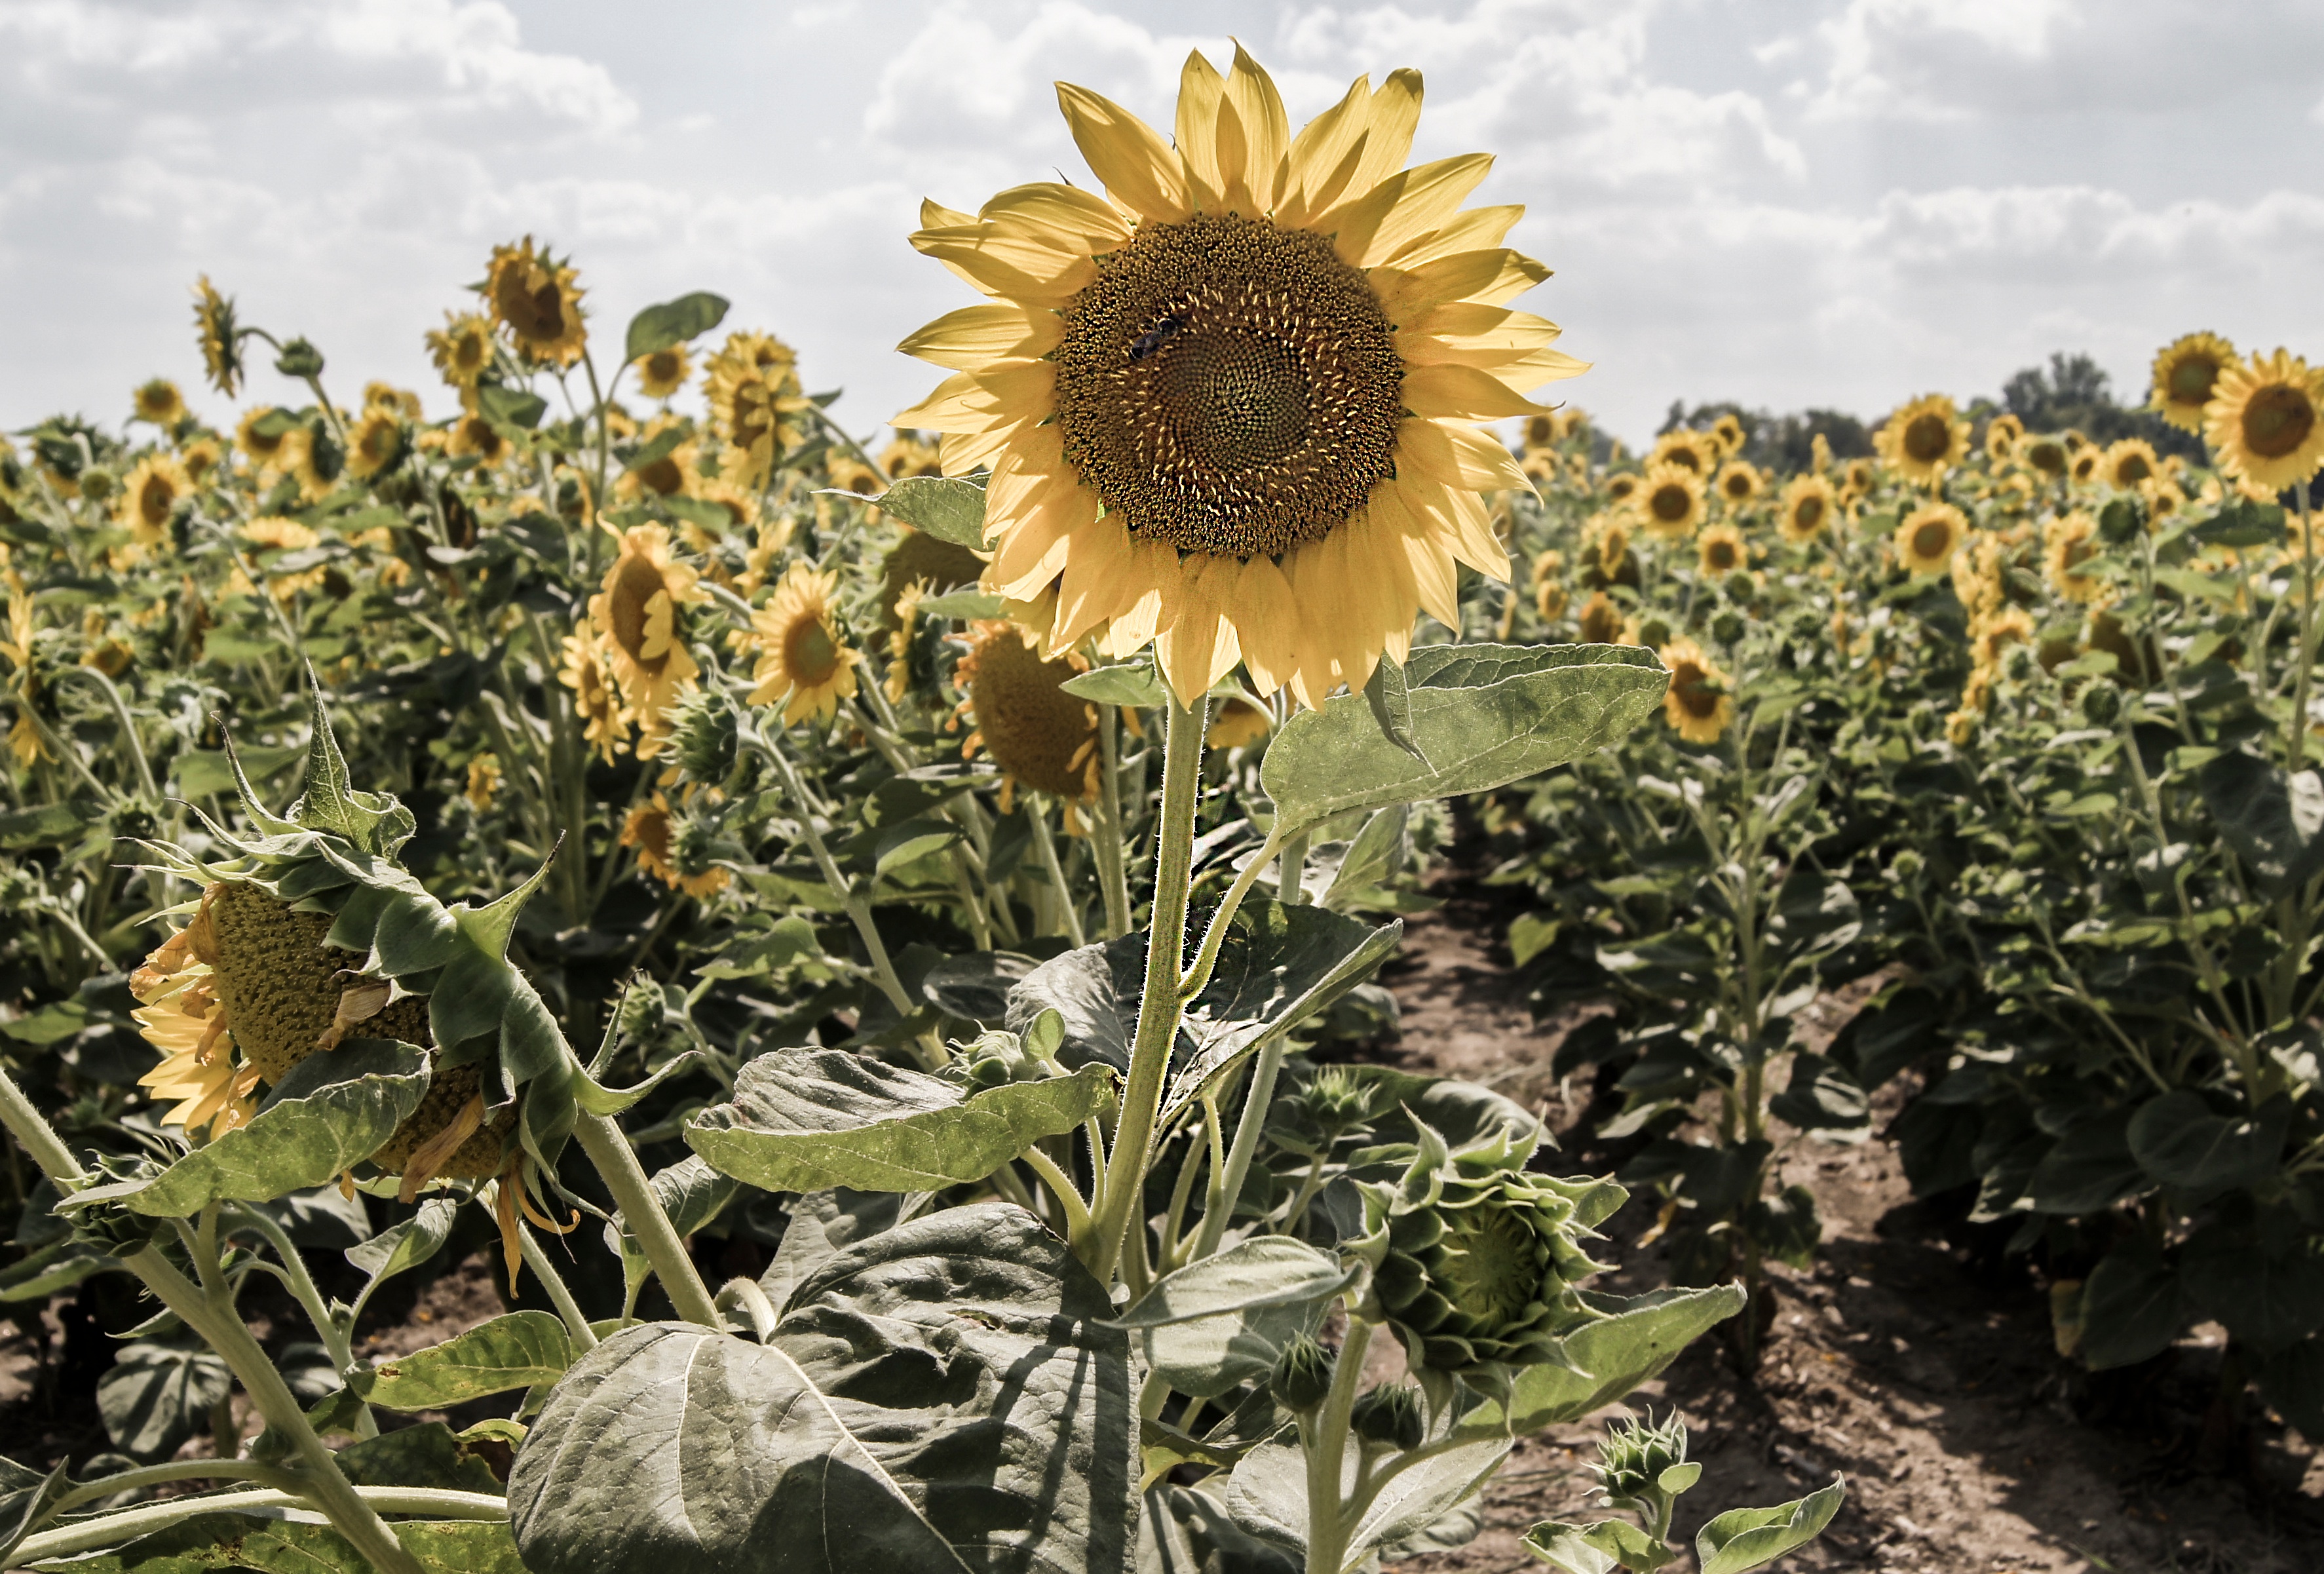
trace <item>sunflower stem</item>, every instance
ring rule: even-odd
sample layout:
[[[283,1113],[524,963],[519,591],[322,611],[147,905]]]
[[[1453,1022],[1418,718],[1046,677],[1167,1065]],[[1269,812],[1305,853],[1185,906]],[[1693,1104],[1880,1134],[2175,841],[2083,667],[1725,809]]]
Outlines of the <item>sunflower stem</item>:
[[[203,1514],[305,1507],[309,1501],[304,1495],[277,1490],[253,1490],[226,1494],[182,1495],[75,1523],[25,1539],[14,1557],[20,1567],[111,1546],[163,1529]],[[455,1490],[365,1486],[348,1489],[377,1523],[378,1511],[439,1519],[489,1521],[508,1518],[506,1499],[490,1495]],[[399,1567],[420,1568],[398,1545]],[[215,1467],[217,1461],[196,1462]]]
[[[1280,866],[1277,882],[1277,900],[1286,904],[1303,904],[1305,901],[1305,864],[1310,838],[1304,831],[1289,839],[1282,850]]]
[[[585,342],[582,361],[590,384],[597,430],[595,473],[593,494],[590,497],[586,578],[593,582],[598,576],[604,532],[598,528],[598,519],[604,501],[609,457],[608,397],[601,387],[592,355]],[[617,387],[620,371],[617,367],[614,383]]]
[[[334,1317],[291,1240],[278,1223],[254,1209],[235,1209],[225,1218],[227,1236],[246,1229],[262,1236],[273,1249],[282,1264],[282,1282],[307,1313],[332,1360],[334,1370],[344,1374],[353,1363],[351,1338],[353,1318],[343,1325]],[[362,1440],[379,1435],[375,1420],[367,1404],[360,1408],[356,1433]]]
[[[1097,834],[1093,839],[1100,869],[1104,913],[1104,938],[1110,941],[1128,934],[1130,920],[1126,848],[1123,833],[1117,708],[1110,704],[1097,707],[1102,764],[1100,793],[1097,808]]]
[[[595,1348],[599,1341],[593,1328],[532,1231],[520,1218],[516,1227],[522,1261],[542,1282],[559,1317],[564,1320],[574,1345],[583,1352]]]
[[[1103,1211],[1095,1225],[1090,1265],[1102,1282],[1110,1282],[1119,1270],[1133,1213],[1140,1202],[1166,1074],[1183,1009],[1179,989],[1188,916],[1194,828],[1200,792],[1200,769],[1208,706],[1206,694],[1186,707],[1174,694],[1168,699],[1162,797],[1157,832],[1156,873],[1145,980],[1120,1118],[1105,1179]]]
[[[625,1227],[637,1239],[679,1317],[716,1330],[723,1326],[711,1295],[654,1191],[626,1136],[610,1118],[582,1110],[574,1132],[621,1210]]]
[[[1087,943],[1078,904],[1066,883],[1047,820],[1047,802],[1043,799],[1036,799],[1026,805],[1038,852],[1057,902],[1071,945],[1077,949]]]
[[[2301,523],[2302,603],[2291,730],[2288,745],[2288,774],[2295,776],[2301,771],[2309,724],[2308,703],[2314,659],[2316,589],[2315,578],[2315,546],[2310,532],[2306,482],[2298,488]]]
[[[1250,860],[1222,898],[1209,921],[1195,959],[1180,983],[1181,1000],[1191,1001],[1207,986],[1221,952],[1227,929],[1255,881],[1275,858],[1285,841],[1278,829]]]
[[[1214,1186],[1190,1261],[1199,1261],[1217,1252],[1240,1199],[1286,1053],[1286,1039],[1278,1033],[1260,1051],[1252,1081],[1225,1162]]]
[[[1299,1422],[1306,1465],[1308,1525],[1305,1574],[1342,1574],[1348,1526],[1342,1496],[1344,1458],[1352,1408],[1360,1384],[1364,1358],[1373,1330],[1372,1323],[1351,1316],[1336,1358],[1333,1384],[1322,1406]]]
[[[785,755],[770,740],[759,739],[761,753],[776,769],[798,815],[802,831],[829,889],[837,897],[865,945],[879,986],[899,1015],[909,1016],[915,1007],[897,975],[869,907],[838,867],[814,821],[816,805]]]

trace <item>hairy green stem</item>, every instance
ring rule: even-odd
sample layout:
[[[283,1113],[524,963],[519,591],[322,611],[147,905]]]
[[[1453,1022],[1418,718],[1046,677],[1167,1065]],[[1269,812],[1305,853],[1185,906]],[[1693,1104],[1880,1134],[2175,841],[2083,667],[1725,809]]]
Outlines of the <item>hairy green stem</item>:
[[[1078,1248],[1088,1236],[1091,1225],[1090,1212],[1072,1178],[1053,1159],[1034,1145],[1019,1156],[1043,1180],[1058,1202],[1065,1217],[1068,1244]]]
[[[1217,1205],[1207,1208],[1191,1260],[1201,1260],[1217,1251],[1234,1212],[1257,1146],[1286,1052],[1286,1039],[1277,1034],[1259,1053],[1257,1068],[1223,1168],[1214,1190]]]
[[[711,1294],[695,1267],[625,1135],[608,1117],[581,1110],[574,1132],[613,1197],[631,1234],[636,1237],[678,1313],[683,1319],[715,1329],[723,1327]]]
[[[1100,872],[1106,940],[1119,939],[1129,932],[1130,914],[1127,874],[1128,851],[1122,819],[1117,707],[1102,705],[1097,707],[1101,764],[1100,791],[1096,812],[1096,835],[1093,839]]]
[[[344,1328],[332,1313],[287,1233],[273,1220],[254,1210],[237,1209],[226,1220],[229,1235],[248,1228],[266,1240],[281,1261],[281,1280],[307,1313],[332,1361],[334,1371],[344,1374],[353,1363],[351,1338],[353,1319]],[[360,1408],[355,1434],[364,1439],[378,1436],[377,1424],[367,1404]]]
[[[30,1537],[18,1548],[14,1560],[21,1566],[115,1545],[205,1514],[306,1507],[309,1501],[302,1495],[281,1490],[253,1490],[211,1495],[180,1496],[141,1505]],[[490,1521],[508,1519],[510,1512],[504,1497],[455,1490],[365,1486],[348,1489],[384,1532],[389,1528],[376,1518],[380,1513],[421,1515],[435,1519]],[[417,1571],[421,1566],[397,1544],[394,1550],[402,1565]]]
[[[1333,1383],[1322,1407],[1299,1422],[1306,1465],[1308,1528],[1305,1574],[1343,1574],[1349,1523],[1342,1506],[1342,1486],[1351,1411],[1360,1385],[1364,1358],[1373,1330],[1372,1323],[1351,1316],[1336,1360]]]
[[[1047,804],[1037,798],[1025,806],[1042,866],[1056,895],[1072,947],[1078,949],[1087,943],[1078,905],[1067,885],[1047,818]]]
[[[586,1315],[582,1311],[570,1291],[530,1229],[521,1218],[516,1225],[522,1262],[540,1278],[560,1318],[564,1320],[574,1346],[584,1352],[595,1348],[599,1341]]]
[[[1271,836],[1241,870],[1209,919],[1198,953],[1180,984],[1181,1000],[1191,1001],[1207,986],[1216,965],[1228,928],[1254,883],[1282,849],[1287,839],[1278,832]]]

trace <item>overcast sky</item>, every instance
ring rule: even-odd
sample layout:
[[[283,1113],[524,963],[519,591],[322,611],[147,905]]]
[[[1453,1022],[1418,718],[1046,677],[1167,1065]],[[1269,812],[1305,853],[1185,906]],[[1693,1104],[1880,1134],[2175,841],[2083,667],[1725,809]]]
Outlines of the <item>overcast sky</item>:
[[[1596,366],[1562,391],[1635,441],[1676,397],[1877,413],[1928,388],[1974,396],[2054,348],[2091,350],[2128,393],[2157,345],[2194,328],[2324,357],[2324,6],[2314,0],[1452,0],[1340,5],[1056,0],[659,0],[652,7],[555,0],[195,1],[0,0],[0,427],[68,409],[117,425],[134,384],[156,373],[197,386],[188,286],[206,271],[254,322],[317,341],[341,397],[386,375],[447,406],[420,344],[498,242],[531,231],[578,260],[601,346],[642,305],[697,288],[732,298],[731,326],[768,328],[799,347],[809,388],[847,387],[842,415],[863,430],[918,397],[938,374],[891,351],[921,321],[975,297],[904,242],[923,194],[969,209],[999,187],[1084,171],[1056,111],[1053,79],[1083,82],[1167,129],[1179,66],[1191,47],[1224,64],[1233,32],[1275,71],[1296,122],[1334,100],[1355,74],[1417,66],[1428,85],[1416,157],[1491,150],[1499,162],[1475,200],[1527,205],[1512,241],[1556,272],[1522,303],[1565,326],[1564,347]],[[263,369],[245,398],[290,398],[294,388]],[[223,422],[226,402],[203,392],[195,406]]]

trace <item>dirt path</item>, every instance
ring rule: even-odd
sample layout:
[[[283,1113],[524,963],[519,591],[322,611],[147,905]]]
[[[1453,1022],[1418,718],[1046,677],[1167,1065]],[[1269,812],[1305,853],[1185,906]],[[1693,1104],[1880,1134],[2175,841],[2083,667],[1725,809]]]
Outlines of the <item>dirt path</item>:
[[[2219,1330],[2210,1327],[2149,1366],[2094,1377],[2053,1354],[2043,1292],[1992,1243],[1912,1197],[1890,1147],[1877,1139],[1852,1148],[1802,1142],[1784,1156],[1784,1178],[1815,1189],[1827,1223],[1823,1256],[1811,1274],[1778,1269],[1776,1323],[1757,1383],[1741,1381],[1725,1347],[1706,1339],[1633,1401],[1659,1413],[1675,1404],[1693,1430],[1704,1480],[1680,1505],[1685,1532],[1719,1508],[1784,1502],[1845,1473],[1849,1500],[1823,1541],[1784,1567],[1956,1574],[2314,1574],[2324,1569],[2324,1458],[2268,1416],[2256,1416],[2246,1455],[2221,1474],[2199,1473],[2191,1461],[2218,1368]],[[1386,981],[1400,1002],[1403,1032],[1382,1058],[1484,1081],[1545,1114],[1573,1171],[1608,1171],[1637,1144],[1600,1145],[1590,1126],[1609,1113],[1582,1078],[1560,1087],[1546,1069],[1567,1021],[1534,1023],[1487,901],[1452,887],[1444,910],[1415,921]],[[1488,1494],[1486,1532],[1468,1548],[1398,1565],[1413,1574],[1482,1574],[1542,1569],[1517,1543],[1537,1519],[1590,1520],[1593,1424],[1525,1442]],[[1660,1280],[1659,1250],[1635,1245],[1654,1221],[1650,1206],[1636,1199],[1607,1226],[1628,1291]],[[1892,1085],[1882,1125],[1902,1097]]]

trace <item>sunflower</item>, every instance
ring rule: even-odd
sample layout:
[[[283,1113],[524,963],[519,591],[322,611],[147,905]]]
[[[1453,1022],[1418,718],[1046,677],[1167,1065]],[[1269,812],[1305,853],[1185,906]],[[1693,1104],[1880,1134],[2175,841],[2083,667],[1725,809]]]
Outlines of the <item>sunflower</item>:
[[[881,467],[892,480],[910,477],[936,477],[942,475],[940,453],[936,446],[911,436],[899,436],[890,443],[881,455]]]
[[[2135,489],[2156,476],[2160,462],[2151,444],[2143,439],[2128,438],[2117,441],[2104,450],[2098,474],[2105,484],[2124,490]]]
[[[117,505],[117,522],[129,530],[137,544],[152,547],[163,542],[172,513],[181,500],[191,497],[195,486],[181,459],[172,455],[149,454],[131,470],[122,487]]]
[[[641,758],[654,757],[667,741],[667,717],[679,692],[700,672],[676,625],[678,607],[707,599],[692,568],[673,560],[667,529],[657,523],[632,526],[622,534],[620,553],[605,573],[601,590],[589,599],[590,616],[604,642],[602,647],[628,710],[632,712],[642,734],[637,751]]]
[[[2237,352],[2227,339],[2205,331],[2187,334],[2158,352],[2153,365],[2149,405],[2174,426],[2200,436],[2206,429],[2206,410],[2221,374],[2237,363]]]
[[[2319,419],[2319,405],[2324,405],[2324,376],[2280,347],[2273,356],[2234,362],[2221,373],[2205,411],[2205,435],[2224,470],[2275,493],[2306,483],[2324,462],[2324,419]]]
[[[211,436],[203,436],[183,443],[179,449],[179,456],[190,477],[198,484],[219,465],[223,458],[223,450],[217,439]]]
[[[1839,510],[1838,493],[1830,481],[1821,475],[1812,474],[1797,477],[1785,486],[1779,505],[1779,528],[1784,539],[1796,544],[1815,539],[1830,523]]]
[[[244,412],[238,425],[235,446],[246,455],[262,476],[282,473],[296,460],[292,450],[305,442],[307,432],[303,425],[270,422],[269,417],[289,417],[290,413],[273,407],[257,407]],[[261,431],[262,425],[272,425],[281,428],[271,431]]]
[[[1634,565],[1630,561],[1630,526],[1623,513],[1610,512],[1596,516],[1583,527],[1583,556],[1594,588],[1617,582],[1636,583],[1638,578]]]
[[[1246,747],[1267,739],[1274,727],[1274,717],[1268,706],[1240,693],[1227,696],[1217,706],[1205,736],[1206,745],[1219,750]]]
[[[621,846],[636,847],[639,871],[691,896],[702,898],[715,894],[730,882],[731,871],[716,865],[690,875],[681,873],[675,857],[674,818],[663,792],[656,791],[650,803],[631,808],[620,838]]]
[[[1957,598],[1974,618],[1985,616],[2000,608],[2004,596],[2004,572],[2008,552],[2006,543],[1991,532],[1972,532],[1951,558],[1950,571]]]
[[[1625,618],[1618,606],[1602,590],[1592,595],[1579,615],[1581,643],[1609,644],[1618,641],[1625,623]]]
[[[1875,444],[1884,462],[1910,480],[1931,484],[1967,457],[1967,424],[1959,419],[1950,397],[1932,394],[1909,403],[1894,412],[1875,434]]]
[[[165,378],[156,377],[140,385],[133,394],[134,419],[165,429],[173,428],[187,416],[188,412],[180,391],[174,383]]]
[[[318,544],[321,538],[315,530],[295,520],[276,516],[256,518],[242,525],[237,532],[241,539],[261,551],[276,550],[301,551]]]
[[[1634,472],[1622,472],[1609,477],[1604,486],[1609,503],[1618,505],[1629,501],[1637,493],[1644,479],[1642,476]]]
[[[1911,573],[1935,573],[1944,570],[1967,534],[1969,522],[1959,508],[1945,503],[1929,503],[1911,513],[1899,525],[1893,539],[1898,560]]]
[[[1718,465],[1720,453],[1719,440],[1710,433],[1682,427],[1662,433],[1646,463],[1650,471],[1654,466],[1666,464],[1679,466],[1707,481]]]
[[[1763,485],[1762,477],[1757,468],[1745,460],[1734,459],[1724,465],[1717,476],[1715,488],[1719,495],[1729,507],[1738,508],[1747,505],[1759,496]]]
[[[1006,812],[1015,785],[1038,791],[1073,804],[1092,802],[1099,786],[1097,715],[1094,707],[1060,687],[1088,667],[1074,651],[1044,661],[1037,634],[1012,622],[996,619],[973,622],[969,629],[968,650],[954,668],[954,682],[964,696],[964,710],[974,719],[975,728],[963,746],[965,758],[981,745],[1005,777],[1002,808]]]
[[[613,677],[607,641],[591,623],[585,622],[563,641],[559,682],[575,692],[575,710],[584,724],[584,736],[606,764],[612,764],[630,743],[631,714]]]
[[[346,471],[354,479],[367,480],[390,469],[403,458],[407,448],[407,434],[398,407],[377,403],[367,405],[349,433]]]
[[[1840,491],[1843,503],[1851,502],[1868,495],[1874,488],[1877,474],[1872,460],[1863,458],[1850,460],[1841,473]]]
[[[907,526],[897,542],[882,557],[879,597],[884,622],[892,623],[897,602],[906,586],[921,582],[930,593],[938,595],[979,582],[985,563],[970,549]]]
[[[743,490],[719,477],[696,476],[690,484],[695,499],[724,510],[727,517],[722,532],[738,531],[757,526],[761,518],[760,500],[756,494]]]
[[[2063,599],[2084,604],[2101,603],[2106,597],[2106,581],[2083,567],[2098,554],[2095,520],[2086,513],[2077,512],[2052,520],[2044,532],[2045,569],[2052,587]]]
[[[1827,435],[1821,431],[1812,432],[1810,473],[1821,477],[1831,471],[1833,462],[1833,455]]]
[[[235,396],[244,373],[240,354],[241,336],[237,329],[233,301],[219,294],[206,274],[200,277],[193,292],[196,297],[195,315],[198,343],[204,360],[206,377],[213,387],[230,399]]]
[[[1682,638],[1670,641],[1658,651],[1658,657],[1672,677],[1665,699],[1665,719],[1684,742],[1701,745],[1716,744],[1733,718],[1733,701],[1727,675],[1711,662],[1694,641]]]
[[[2052,478],[2064,477],[2073,456],[2070,448],[2061,437],[2044,434],[2027,439],[2023,448],[2024,461],[2038,473]]]
[[[1569,603],[1569,592],[1563,583],[1554,578],[1537,580],[1536,587],[1536,604],[1537,615],[1545,623],[1554,622],[1561,617]]]
[[[164,1058],[139,1081],[155,1098],[178,1101],[160,1116],[161,1124],[182,1125],[189,1135],[215,1135],[245,1124],[255,1112],[259,1072],[255,1065],[239,1064],[210,965],[193,954],[188,930],[180,930],[155,949],[131,977],[132,995],[141,1003],[132,1014],[143,1034]]]
[[[2078,486],[2090,485],[2098,479],[2105,458],[2104,450],[2094,444],[2071,449],[2067,473],[2071,483]]]
[[[463,405],[473,408],[479,378],[493,364],[494,350],[491,320],[479,313],[454,314],[447,312],[445,329],[428,331],[424,339],[444,383],[459,393]]]
[[[1701,571],[1707,577],[1721,577],[1748,566],[1748,551],[1741,533],[1731,525],[1720,525],[1705,529],[1698,539]]]
[[[1996,463],[2006,461],[2015,456],[2024,437],[2023,421],[2013,413],[2005,412],[1992,418],[1987,426],[1985,446],[1987,457]]]
[[[1536,452],[1552,448],[1563,435],[1558,416],[1552,412],[1526,416],[1522,428],[1522,445],[1527,452]]]
[[[852,494],[877,496],[885,489],[885,479],[871,464],[849,452],[835,451],[825,460],[826,478],[831,487]]]
[[[800,393],[794,351],[770,335],[737,330],[706,365],[706,391],[715,430],[731,447],[723,473],[732,483],[754,489],[765,486],[777,463],[805,439],[804,416],[813,406]]]
[[[2031,616],[2022,608],[2008,606],[1978,616],[1970,626],[1970,644],[1973,665],[1990,671],[1997,671],[2004,654],[2011,645],[2030,642],[2035,630]]]
[[[2188,503],[2185,492],[2175,481],[2166,477],[2160,477],[2141,485],[2140,491],[2147,505],[2151,519],[2158,524],[2183,510]]]
[[[1748,440],[1746,431],[1738,417],[1731,412],[1719,416],[1711,429],[1711,435],[1719,443],[1723,452],[1731,455],[1740,450]]]
[[[944,431],[943,468],[953,475],[992,466],[987,515],[997,592],[1021,601],[1057,586],[1052,651],[1096,633],[1111,656],[1155,642],[1160,666],[1181,700],[1194,701],[1240,659],[1259,689],[1316,702],[1340,684],[1360,690],[1384,650],[1402,661],[1419,609],[1457,625],[1455,560],[1503,579],[1509,568],[1479,494],[1530,488],[1512,454],[1477,421],[1543,412],[1519,393],[1584,368],[1551,347],[1555,328],[1501,306],[1547,273],[1499,243],[1520,209],[1455,210],[1490,164],[1474,154],[1403,171],[1421,97],[1418,74],[1399,70],[1375,95],[1366,79],[1294,138],[1272,80],[1240,49],[1224,79],[1197,54],[1185,63],[1173,143],[1095,94],[1063,86],[1060,106],[1107,196],[1048,182],[1001,192],[975,218],[927,204],[913,243],[997,299],[930,323],[902,347],[958,372],[895,424]]]
[[[475,456],[486,469],[505,465],[514,455],[514,446],[497,425],[477,413],[464,414],[453,421],[447,430],[446,452],[454,457]]]
[[[503,773],[495,754],[486,751],[473,756],[467,764],[466,785],[463,795],[470,805],[479,813],[489,810],[497,798]]]
[[[421,402],[417,393],[399,388],[383,380],[372,380],[364,385],[363,403],[364,409],[383,408],[414,421],[422,416]]]
[[[736,583],[737,593],[748,598],[754,596],[786,555],[795,527],[795,521],[788,514],[782,514],[759,523],[755,542],[745,553],[745,568]]]
[[[614,491],[617,497],[634,502],[647,497],[691,496],[698,474],[698,445],[689,439],[678,443],[662,455],[626,469],[615,483]],[[650,421],[641,434],[641,443],[649,447],[667,434],[684,431],[688,423],[677,417],[664,415]]]
[[[1705,516],[1705,477],[1677,463],[1661,462],[1650,467],[1635,503],[1641,523],[1653,534],[1663,539],[1683,539],[1702,524]]]
[[[692,375],[691,355],[687,346],[680,343],[641,356],[632,364],[638,368],[640,389],[647,397],[667,401],[682,389]]]
[[[827,722],[841,699],[855,696],[861,653],[847,644],[835,612],[837,576],[798,561],[790,566],[768,604],[752,615],[751,630],[738,638],[737,644],[761,652],[753,673],[758,685],[750,695],[752,704],[784,703],[784,725],[794,725],[811,716]]]
[[[564,368],[581,359],[586,335],[575,270],[553,258],[545,248],[537,251],[530,235],[516,245],[494,247],[482,292],[493,321],[508,330],[521,355],[531,362]]]

